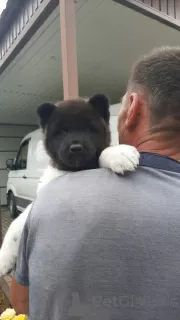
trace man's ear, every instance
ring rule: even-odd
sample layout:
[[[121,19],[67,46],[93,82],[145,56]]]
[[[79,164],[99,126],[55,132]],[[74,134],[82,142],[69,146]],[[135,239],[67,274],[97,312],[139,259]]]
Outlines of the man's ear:
[[[129,97],[129,105],[126,117],[125,126],[126,129],[130,130],[134,130],[134,129],[137,125],[139,121],[139,118],[142,112],[143,109],[144,111],[144,105],[142,100],[137,93],[132,93]]]
[[[37,108],[37,113],[40,120],[40,125],[43,130],[45,130],[46,127],[52,114],[56,109],[57,107],[53,104],[49,103],[45,103],[41,105]]]
[[[93,107],[94,108],[98,111],[101,117],[108,123],[109,123],[110,116],[109,107],[110,107],[108,98],[103,94],[96,94],[90,98],[89,102]]]

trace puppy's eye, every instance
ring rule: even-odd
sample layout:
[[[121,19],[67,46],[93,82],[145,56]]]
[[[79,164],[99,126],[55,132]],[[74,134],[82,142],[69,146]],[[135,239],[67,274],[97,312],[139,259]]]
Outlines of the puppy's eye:
[[[90,127],[86,130],[90,133],[94,133],[94,134],[98,132],[97,128],[93,127]]]
[[[63,136],[66,136],[67,135],[67,131],[64,129],[63,129],[60,134]]]
[[[60,130],[56,132],[55,131],[55,136],[59,136],[63,137],[67,135],[67,131],[63,129],[64,130]]]

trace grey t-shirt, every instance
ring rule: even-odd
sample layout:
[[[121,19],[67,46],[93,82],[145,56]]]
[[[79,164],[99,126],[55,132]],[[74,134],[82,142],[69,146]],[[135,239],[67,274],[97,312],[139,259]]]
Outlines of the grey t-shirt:
[[[30,320],[167,320],[179,320],[180,312],[180,164],[172,159],[144,152],[141,156],[141,165],[135,173],[130,173],[123,176],[118,176],[109,170],[101,169],[68,174],[53,181],[41,191],[35,202],[23,232],[15,276],[17,282],[23,285],[29,285],[30,299]]]

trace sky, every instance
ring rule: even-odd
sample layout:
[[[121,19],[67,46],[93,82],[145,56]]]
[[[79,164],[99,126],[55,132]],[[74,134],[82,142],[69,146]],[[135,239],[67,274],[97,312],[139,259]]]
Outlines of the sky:
[[[0,0],[0,16],[2,12],[5,8],[6,6],[6,4],[8,0]]]

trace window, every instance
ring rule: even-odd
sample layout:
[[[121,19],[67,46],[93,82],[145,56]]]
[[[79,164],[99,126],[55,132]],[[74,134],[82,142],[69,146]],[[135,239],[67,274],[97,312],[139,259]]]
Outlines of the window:
[[[29,140],[28,140],[24,142],[21,146],[19,150],[19,151],[16,161],[16,170],[25,170],[27,167],[27,162],[28,152]]]

